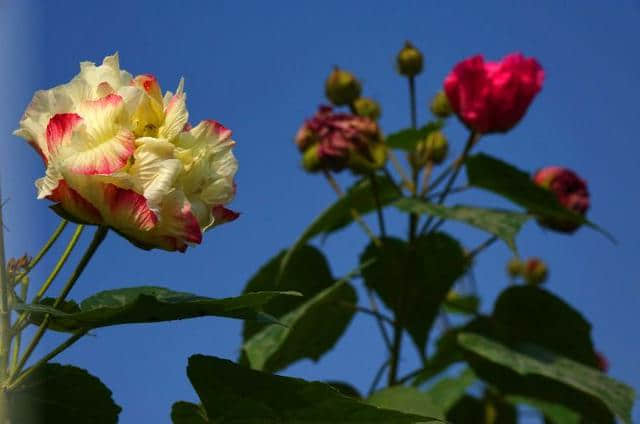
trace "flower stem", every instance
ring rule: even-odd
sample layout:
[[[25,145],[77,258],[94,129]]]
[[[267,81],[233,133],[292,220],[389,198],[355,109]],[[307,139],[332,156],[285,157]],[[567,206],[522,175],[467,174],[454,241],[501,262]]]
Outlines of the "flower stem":
[[[16,367],[18,362],[21,345],[21,332],[17,333],[11,333],[15,335],[14,336],[13,340],[12,357],[10,369],[12,370]],[[23,277],[21,284],[21,291],[20,296],[22,301],[26,303],[26,300],[28,292],[29,283],[29,279]]]
[[[40,288],[31,302],[36,303],[42,298],[50,286],[61,270],[78,241],[84,229],[84,225],[78,225],[68,244],[51,272]],[[20,332],[28,317],[29,313],[25,311],[22,313],[12,329],[13,333],[15,334]]]
[[[53,304],[55,310],[64,301],[102,242],[105,238],[108,232],[108,227],[100,226],[97,229],[91,242],[80,261],[69,278],[62,291]],[[47,314],[40,325],[34,337],[28,345],[17,366],[13,371],[9,380],[14,380],[18,374],[22,369],[42,337],[48,326],[51,316],[50,314]]]
[[[11,325],[11,318],[8,300],[10,295],[9,290],[9,284],[6,266],[4,239],[4,225],[1,199],[0,202],[0,424],[4,424],[8,422],[9,413],[8,408],[8,400],[6,387],[8,376],[8,365],[11,340],[11,335],[10,331]],[[0,188],[0,200],[2,197]]]
[[[62,219],[53,233],[34,258],[30,261],[25,270],[16,276],[15,281],[18,282],[22,280],[39,262],[42,258],[50,249],[55,242],[59,237],[67,225],[69,221]]]
[[[8,387],[8,389],[13,389],[17,387],[21,383],[30,375],[39,368],[55,357],[60,353],[72,345],[87,333],[87,330],[82,330],[75,333],[62,343],[38,361],[38,362],[14,379]]]
[[[385,223],[379,193],[379,187],[376,178],[375,174],[370,174],[370,179],[373,196],[375,201],[379,227],[381,237],[386,237]]]
[[[361,217],[355,208],[350,208],[350,212],[353,218],[361,227],[369,237],[376,246],[381,246],[382,244],[378,237],[374,233],[372,230]],[[344,192],[328,170],[324,169],[323,172],[326,178],[330,185],[339,197],[340,198],[344,197]]]
[[[437,204],[442,204],[449,193],[461,169],[462,165],[465,161],[469,153],[479,138],[481,134],[471,131],[464,148],[463,152],[454,162],[452,166],[452,173],[447,181],[444,189],[438,198]],[[433,214],[425,223],[419,233],[423,234],[427,231],[434,218]]]

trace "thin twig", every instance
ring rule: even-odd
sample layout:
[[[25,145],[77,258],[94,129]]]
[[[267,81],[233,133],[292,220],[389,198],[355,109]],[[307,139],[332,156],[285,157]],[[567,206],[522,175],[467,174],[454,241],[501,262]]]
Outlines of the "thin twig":
[[[344,301],[340,301],[339,304],[342,307],[370,315],[383,321],[393,325],[394,323],[393,319],[375,310],[364,307],[357,305],[352,304]]]
[[[376,373],[373,380],[371,385],[368,391],[368,396],[371,396],[374,392],[382,377],[384,373],[384,372],[389,365],[389,360],[386,360],[379,368]]]
[[[376,205],[376,209],[379,227],[381,237],[386,237],[386,233],[385,224],[379,192],[379,189],[375,174],[370,174],[370,178],[372,191],[374,199]]]
[[[383,318],[377,315],[377,322],[381,335],[386,346],[389,352],[393,351],[392,350],[392,346],[390,337],[385,326],[384,327]],[[379,309],[377,305],[373,291],[367,287],[367,292],[371,308],[374,312],[379,313]],[[388,322],[394,327],[395,323],[391,318]]]
[[[434,161],[429,160],[424,167],[422,178],[422,188],[420,193],[420,197],[423,198],[425,197],[429,190],[430,179],[432,172],[434,163],[432,162]]]
[[[470,251],[468,254],[471,260],[473,258],[485,249],[489,247],[498,240],[498,236],[495,236],[495,235],[490,237],[482,243]]]
[[[400,176],[403,184],[411,193],[415,193],[415,186],[412,182],[404,167],[402,166],[394,152],[389,148],[388,153],[389,159],[392,165]]]
[[[33,258],[29,263],[24,271],[19,274],[15,279],[16,282],[20,281],[23,278],[35,267],[46,253],[47,253],[63,231],[68,223],[68,220],[62,219],[53,233],[44,245],[37,254]]]
[[[374,233],[371,229],[362,218],[355,208],[350,208],[350,212],[353,218],[361,227],[376,246],[381,246],[382,244],[378,237]],[[328,170],[324,169],[323,168],[323,172],[326,178],[330,185],[339,197],[340,198],[344,197],[344,192]]]
[[[11,317],[8,300],[10,296],[8,274],[6,268],[6,263],[4,239],[4,225],[2,205],[0,205],[0,383],[4,384],[7,378],[11,338],[10,327],[11,329]],[[7,411],[0,411],[0,422],[5,423]],[[6,396],[2,392],[2,404],[0,404],[0,409],[5,409],[8,407],[4,403]],[[0,188],[0,199],[2,198]]]

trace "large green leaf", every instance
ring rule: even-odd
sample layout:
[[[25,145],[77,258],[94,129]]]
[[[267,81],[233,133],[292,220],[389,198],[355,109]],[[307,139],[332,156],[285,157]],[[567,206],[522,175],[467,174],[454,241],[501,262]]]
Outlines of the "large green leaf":
[[[447,411],[463,396],[470,385],[474,383],[477,379],[473,371],[469,369],[465,369],[456,376],[443,378],[438,381],[426,392],[430,397],[434,403],[438,405],[443,411]]]
[[[424,352],[429,332],[447,294],[457,279],[462,276],[466,268],[466,262],[462,248],[457,241],[443,233],[434,233],[416,239],[413,251],[406,242],[393,238],[382,239],[382,246],[378,247],[373,243],[369,245],[361,256],[361,262],[373,261],[372,265],[362,271],[366,285],[374,290],[388,307],[394,311],[396,318],[408,331],[420,352]]]
[[[293,290],[302,293],[302,297],[283,296],[275,299],[265,306],[263,310],[270,315],[279,318],[290,312],[323,290],[333,285],[335,281],[324,255],[317,249],[311,246],[305,245],[296,250],[290,257],[289,264],[281,275],[280,272],[280,264],[287,251],[282,251],[259,269],[257,273],[250,279],[243,292]],[[265,323],[257,321],[243,321],[243,338],[245,342],[256,333],[265,327]]]
[[[113,402],[111,391],[97,378],[91,375],[85,370],[72,366],[50,363],[43,366],[31,374],[17,387],[9,393],[9,407],[11,422],[18,424],[41,424],[50,423],[81,424],[91,423],[100,424],[113,424],[118,422],[118,418],[121,408]]]
[[[440,419],[444,419],[444,409],[439,405],[426,393],[420,391],[414,387],[398,386],[394,386],[382,390],[373,394],[368,400],[369,403],[378,407],[408,413],[434,417]]]
[[[459,344],[464,348],[494,363],[507,368],[522,376],[540,376],[553,381],[561,383],[578,391],[592,396],[601,401],[614,413],[626,423],[631,423],[631,410],[635,396],[632,389],[591,367],[586,366],[538,346],[524,346],[516,350],[496,341],[478,334],[470,333],[461,333],[458,337]],[[588,422],[603,422],[591,415],[589,410],[584,416]],[[551,387],[547,385],[547,390],[552,391]]]
[[[425,138],[432,132],[440,130],[444,126],[444,121],[438,120],[429,123],[425,126],[419,129],[408,128],[388,135],[385,141],[388,147],[396,149],[401,149],[407,151],[413,151],[418,143]]]
[[[504,241],[510,249],[517,253],[515,242],[515,238],[524,224],[530,217],[529,215],[517,212],[494,209],[490,209],[468,206],[459,205],[451,207],[430,203],[419,199],[409,198],[403,198],[395,202],[395,206],[404,211],[419,214],[429,214],[440,218],[456,220],[470,225],[495,235]]]
[[[371,182],[368,177],[359,181],[346,192],[344,196],[339,199],[320,214],[293,244],[282,260],[280,265],[282,273],[286,269],[294,253],[308,241],[320,234],[328,234],[336,231],[350,224],[353,220],[352,209],[362,216],[376,209],[376,203],[373,195]],[[385,206],[398,199],[401,195],[396,186],[386,176],[376,176],[378,195],[381,206]]]
[[[570,409],[558,404],[544,401],[538,399],[521,396],[507,396],[505,400],[514,404],[519,405],[523,404],[534,407],[540,411],[547,420],[546,422],[550,424],[581,424],[581,419],[579,414]]]
[[[243,346],[243,353],[252,369],[274,372],[284,368],[294,362],[304,358],[309,358],[316,361],[325,353],[331,349],[342,335],[354,315],[357,298],[355,290],[349,285],[347,280],[341,280],[316,295],[279,319],[283,325],[270,325],[252,336]]]
[[[210,421],[219,424],[297,424],[314,423],[350,424],[373,423],[398,424],[411,424],[431,421],[430,417],[382,409],[341,394],[331,386],[321,383],[274,375],[245,368],[226,360],[200,355],[195,355],[189,358],[187,374],[199,397]],[[174,420],[174,424],[190,424],[194,422]]]
[[[157,322],[207,316],[264,320],[270,322],[277,322],[274,318],[262,312],[263,307],[275,298],[282,296],[300,295],[295,292],[262,292],[248,293],[238,297],[219,299],[198,296],[188,293],[176,292],[166,288],[150,286],[144,286],[102,291],[80,302],[78,312],[68,313],[40,304],[25,304],[16,306],[16,310],[30,311],[38,323],[38,313],[41,320],[44,313],[52,314],[52,328],[72,331],[124,324]]]

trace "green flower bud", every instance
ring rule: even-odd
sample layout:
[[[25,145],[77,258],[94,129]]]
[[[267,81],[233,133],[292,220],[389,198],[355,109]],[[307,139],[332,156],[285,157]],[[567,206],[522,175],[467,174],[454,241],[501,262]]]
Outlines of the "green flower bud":
[[[448,152],[448,142],[442,131],[433,131],[424,139],[418,143],[414,151],[410,153],[409,160],[412,166],[417,169],[421,168],[429,162],[436,164],[439,164],[443,162]]]
[[[400,74],[409,77],[417,76],[423,70],[423,57],[420,51],[407,41],[398,54],[396,60],[397,69]]]
[[[357,115],[367,117],[373,120],[378,120],[381,114],[381,109],[379,103],[374,100],[370,98],[365,97],[357,98],[353,104],[354,111]]]
[[[311,172],[315,172],[319,171],[322,167],[322,162],[319,156],[318,151],[318,143],[310,146],[304,151],[302,159],[302,164],[305,170]]]
[[[327,98],[336,106],[350,105],[360,96],[361,90],[361,85],[357,79],[349,72],[336,67],[330,74],[325,83],[325,93]]]
[[[360,153],[356,150],[352,151],[347,165],[350,170],[357,174],[368,174],[381,168],[385,165],[387,158],[387,146],[382,142],[374,142],[369,147],[366,156]]]
[[[545,263],[541,259],[537,258],[529,258],[524,264],[522,274],[524,279],[527,284],[535,285],[539,285],[544,283],[547,279],[548,275],[548,269]]]
[[[432,114],[440,118],[444,119],[450,116],[453,112],[451,106],[447,97],[444,91],[439,91],[432,100],[430,104],[430,109]]]
[[[509,276],[513,278],[517,277],[521,275],[523,270],[523,264],[521,260],[516,257],[514,257],[508,262],[507,267],[507,272]]]

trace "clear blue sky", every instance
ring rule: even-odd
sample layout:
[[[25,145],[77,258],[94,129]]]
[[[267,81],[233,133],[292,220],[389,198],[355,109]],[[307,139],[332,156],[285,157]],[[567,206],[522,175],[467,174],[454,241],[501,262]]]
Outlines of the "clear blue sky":
[[[184,254],[140,251],[112,233],[70,297],[80,299],[100,290],[131,285],[154,284],[215,297],[236,296],[257,268],[280,249],[286,247],[335,196],[320,177],[303,174],[292,138],[300,123],[323,99],[323,81],[334,63],[355,72],[363,80],[365,93],[381,101],[384,109],[381,123],[386,133],[408,126],[406,83],[393,70],[393,57],[406,39],[412,40],[426,55],[426,70],[418,79],[419,119],[427,119],[426,104],[454,63],[476,52],[494,59],[516,50],[538,58],[547,75],[544,87],[523,122],[507,135],[487,137],[477,149],[506,159],[529,171],[550,164],[568,165],[588,179],[593,202],[590,217],[617,236],[617,247],[595,232],[583,228],[573,238],[542,231],[533,223],[528,224],[518,241],[524,256],[540,255],[552,270],[548,288],[579,308],[594,326],[595,345],[609,357],[612,375],[640,389],[640,344],[637,327],[640,298],[638,263],[640,245],[638,173],[640,166],[638,139],[640,84],[640,4],[639,0],[551,2],[452,2],[293,1],[93,2],[70,0],[62,2],[0,0],[0,82],[3,95],[0,104],[0,157],[7,216],[9,253],[35,252],[59,221],[35,195],[33,181],[43,173],[39,159],[21,140],[10,135],[34,90],[64,83],[77,73],[79,60],[98,61],[118,50],[123,67],[133,73],[155,73],[164,89],[174,89],[180,76],[184,76],[192,120],[215,118],[233,130],[240,167],[235,208],[243,213],[238,221],[208,233],[202,245]],[[60,356],[59,361],[87,368],[113,390],[115,399],[123,408],[121,423],[166,423],[172,401],[196,399],[185,375],[186,357],[197,352],[236,359],[240,342],[240,321],[202,319],[174,323],[100,329]],[[383,349],[374,324],[368,317],[357,317],[336,349],[316,364],[305,361],[292,366],[285,373],[311,379],[344,379],[364,388],[383,359]],[[477,261],[476,274],[487,312],[497,293],[507,285],[503,266],[510,255],[505,247],[496,245]],[[352,269],[366,240],[355,226],[328,239],[324,244],[336,276]],[[485,239],[482,233],[451,224],[448,228],[470,248]],[[454,152],[460,152],[465,131],[454,121],[447,129]],[[494,197],[484,194],[461,199],[488,205],[504,204]],[[57,248],[33,275],[40,280],[59,252]],[[401,369],[409,372],[417,362],[410,348]],[[61,340],[54,335],[41,344],[39,355]],[[404,223],[392,221],[394,231],[404,231]]]

